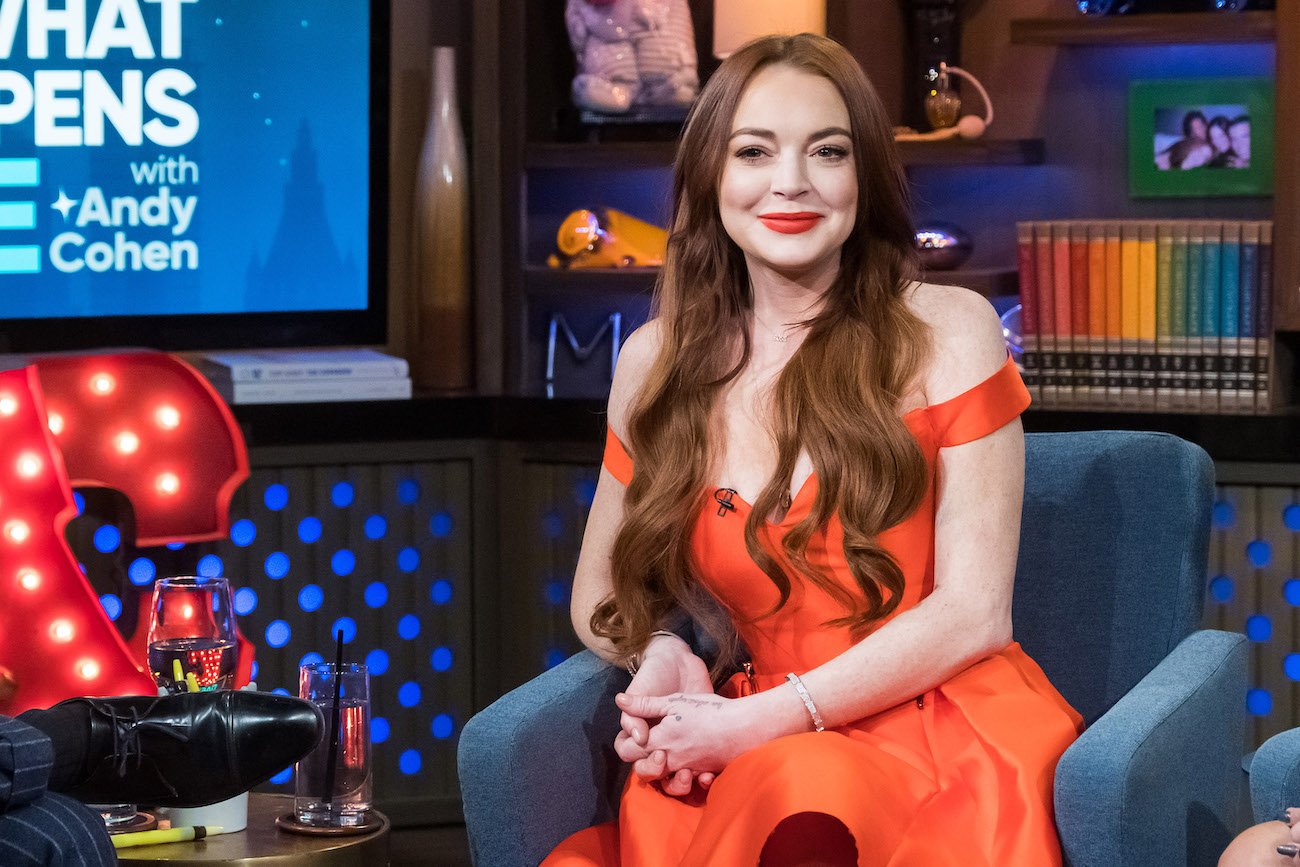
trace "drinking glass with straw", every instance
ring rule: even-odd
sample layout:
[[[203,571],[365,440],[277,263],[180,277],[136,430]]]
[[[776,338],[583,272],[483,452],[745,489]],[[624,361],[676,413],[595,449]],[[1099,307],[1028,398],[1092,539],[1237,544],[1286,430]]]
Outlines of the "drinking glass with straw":
[[[317,663],[300,666],[299,696],[319,705],[326,722],[327,732],[321,743],[296,765],[295,800],[295,820],[304,825],[353,827],[365,824],[372,799],[372,778],[369,724],[370,716],[368,671],[364,665],[343,662],[343,633],[336,634],[336,654],[334,663]]]

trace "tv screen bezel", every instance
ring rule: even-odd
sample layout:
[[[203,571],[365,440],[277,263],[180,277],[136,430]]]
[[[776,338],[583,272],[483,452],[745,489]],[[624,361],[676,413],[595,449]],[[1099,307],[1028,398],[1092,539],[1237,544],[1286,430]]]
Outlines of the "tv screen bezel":
[[[369,171],[368,288],[366,309],[208,314],[18,318],[0,318],[0,352],[33,353],[132,345],[170,351],[385,344],[387,335],[388,295],[389,109],[390,94],[391,0],[369,0],[370,13],[369,142]]]

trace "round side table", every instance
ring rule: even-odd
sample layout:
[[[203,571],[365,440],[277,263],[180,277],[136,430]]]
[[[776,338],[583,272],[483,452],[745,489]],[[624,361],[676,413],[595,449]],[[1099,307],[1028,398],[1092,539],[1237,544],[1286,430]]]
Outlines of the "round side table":
[[[247,865],[251,867],[290,867],[296,865],[315,867],[367,867],[389,864],[389,821],[381,812],[372,811],[381,825],[369,834],[350,836],[307,836],[280,830],[275,824],[276,817],[292,811],[294,798],[288,795],[252,793],[249,800],[248,827],[240,832],[213,836],[200,841],[171,843],[127,848],[117,852],[120,863],[127,865]]]

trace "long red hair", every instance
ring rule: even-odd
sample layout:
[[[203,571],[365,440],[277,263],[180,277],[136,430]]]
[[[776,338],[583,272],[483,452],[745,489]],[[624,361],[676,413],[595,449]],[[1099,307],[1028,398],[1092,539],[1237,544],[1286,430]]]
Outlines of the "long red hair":
[[[656,287],[653,309],[660,326],[661,348],[630,411],[627,435],[636,470],[625,495],[625,516],[612,550],[613,594],[592,612],[591,629],[628,653],[639,650],[675,607],[683,610],[719,644],[715,677],[734,665],[737,641],[731,618],[699,582],[690,551],[691,531],[710,489],[709,419],[723,388],[743,371],[753,352],[747,323],[753,302],[744,255],[720,223],[718,192],[736,108],[749,81],[764,67],[782,63],[824,77],[836,86],[848,110],[859,191],[855,224],[841,251],[841,267],[818,314],[808,321],[806,338],[779,375],[773,391],[772,434],[777,445],[777,465],[746,519],[744,535],[749,554],[779,590],[778,609],[789,600],[791,580],[759,539],[759,529],[787,492],[800,450],[807,449],[819,481],[811,512],[781,538],[783,553],[799,573],[843,604],[844,616],[829,623],[864,633],[897,607],[903,587],[903,574],[875,537],[916,510],[929,478],[919,447],[899,416],[900,402],[923,367],[929,348],[928,330],[902,299],[916,272],[906,181],[883,106],[859,65],[845,49],[827,38],[805,35],[757,39],[736,52],[713,74],[688,116],[675,163],[673,213],[666,259]],[[810,537],[834,515],[842,521],[847,562],[860,592],[853,594],[810,565],[805,554]],[[719,353],[719,344],[739,347],[739,353]]]

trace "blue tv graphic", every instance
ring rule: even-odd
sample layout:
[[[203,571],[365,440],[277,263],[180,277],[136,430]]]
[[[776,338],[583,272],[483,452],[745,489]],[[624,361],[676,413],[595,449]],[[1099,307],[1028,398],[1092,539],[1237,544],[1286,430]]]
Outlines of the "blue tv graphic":
[[[0,201],[0,274],[35,274],[41,271],[41,246],[29,243],[10,243],[11,237],[8,233],[14,231],[31,231],[36,229],[36,203],[31,201]],[[40,160],[28,158],[0,158],[0,188],[35,188],[40,182]],[[13,240],[30,240],[30,238],[13,238]]]
[[[0,17],[0,268],[5,318],[124,316],[365,309],[368,301],[370,8],[368,0],[92,0],[46,9],[46,4],[0,0],[19,14]]]

